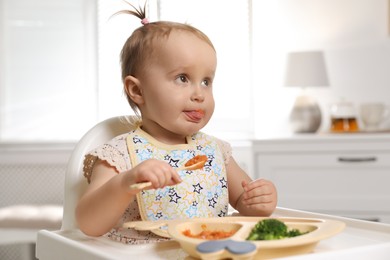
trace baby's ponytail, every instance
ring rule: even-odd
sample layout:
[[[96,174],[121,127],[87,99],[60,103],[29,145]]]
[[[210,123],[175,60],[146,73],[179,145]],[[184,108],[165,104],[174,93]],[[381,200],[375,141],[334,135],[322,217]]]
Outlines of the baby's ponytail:
[[[140,5],[139,8],[137,8],[132,4],[124,0],[122,0],[133,8],[133,10],[123,10],[119,11],[112,15],[113,16],[120,14],[129,14],[139,18],[140,19],[142,24],[145,25],[149,23],[148,19],[146,17],[146,7],[147,1],[145,1],[143,8]]]

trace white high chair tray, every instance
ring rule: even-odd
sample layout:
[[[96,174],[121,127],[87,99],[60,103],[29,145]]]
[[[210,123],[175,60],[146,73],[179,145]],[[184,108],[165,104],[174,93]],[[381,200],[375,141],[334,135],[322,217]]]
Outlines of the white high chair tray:
[[[38,259],[131,259],[136,256],[141,256],[145,259],[184,259],[188,260],[193,259],[180,247],[179,243],[175,241],[171,241],[152,244],[138,245],[126,245],[112,241],[107,238],[101,237],[96,238],[85,236],[80,230],[61,230],[52,232],[43,230],[38,233],[36,255]],[[312,253],[295,256],[284,257],[279,259],[368,259],[387,259],[390,255],[390,225],[386,224],[350,219],[327,215],[287,209],[279,208],[275,212],[274,217],[313,218],[322,218],[343,221],[346,225],[345,229],[340,233],[327,239],[322,240],[317,244]]]

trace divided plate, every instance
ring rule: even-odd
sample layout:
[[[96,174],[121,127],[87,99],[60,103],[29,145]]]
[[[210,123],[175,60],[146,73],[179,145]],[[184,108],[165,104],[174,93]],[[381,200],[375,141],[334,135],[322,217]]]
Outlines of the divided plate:
[[[346,224],[340,221],[324,219],[304,218],[285,218],[281,217],[277,218],[285,223],[289,229],[298,229],[302,232],[309,232],[303,235],[291,238],[277,240],[259,241],[247,241],[246,238],[259,220],[266,219],[265,217],[223,217],[221,218],[202,218],[179,220],[173,220],[150,222],[146,221],[124,223],[124,227],[133,228],[140,230],[150,230],[166,237],[169,236],[179,242],[182,248],[192,257],[204,259],[222,259],[226,258],[241,259],[266,259],[308,253],[312,251],[320,240],[330,237],[342,231]],[[204,224],[209,231],[236,231],[231,237],[220,240],[208,240],[188,237],[183,234],[184,230],[189,230],[193,234],[199,234]],[[167,226],[167,230],[162,229]]]

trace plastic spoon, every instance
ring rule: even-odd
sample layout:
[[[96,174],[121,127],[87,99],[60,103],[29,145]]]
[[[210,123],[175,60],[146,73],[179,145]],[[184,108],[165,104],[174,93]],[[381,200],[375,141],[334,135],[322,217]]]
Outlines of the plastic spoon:
[[[202,169],[207,161],[207,156],[205,155],[198,155],[187,161],[183,168],[182,167],[177,169],[178,171],[185,170],[193,170]],[[133,189],[140,190],[150,187],[153,184],[150,182],[142,182],[140,183],[136,183],[129,186],[130,190],[135,190]]]

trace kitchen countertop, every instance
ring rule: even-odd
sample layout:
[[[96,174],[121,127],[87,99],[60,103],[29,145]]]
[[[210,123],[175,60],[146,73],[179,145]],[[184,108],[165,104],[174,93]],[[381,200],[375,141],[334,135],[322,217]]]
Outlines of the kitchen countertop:
[[[171,241],[154,244],[136,245],[126,245],[101,237],[95,238],[86,236],[78,230],[63,230],[51,232],[45,230],[38,232],[36,255],[40,259],[123,259],[141,255],[145,259],[185,259],[187,260],[194,259],[182,250],[177,242]],[[340,233],[330,238],[323,240],[315,247],[314,252],[304,255],[285,257],[278,259],[341,259],[345,260],[354,259],[373,259],[378,260],[383,259],[389,259],[390,253],[390,225],[381,223],[358,220],[294,210],[281,208],[277,208],[273,216],[279,217],[323,218],[340,220],[346,223],[346,228]]]

